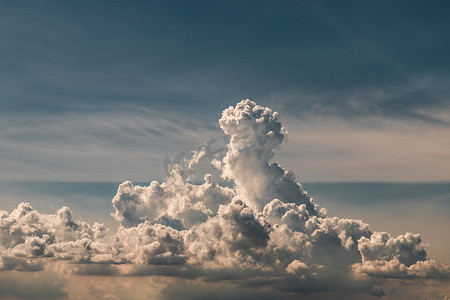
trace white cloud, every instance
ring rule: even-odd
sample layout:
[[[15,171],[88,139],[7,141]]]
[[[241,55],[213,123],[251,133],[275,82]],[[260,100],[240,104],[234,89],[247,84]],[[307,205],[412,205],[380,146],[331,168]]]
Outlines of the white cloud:
[[[194,153],[194,158],[186,161],[186,167],[175,163],[164,183],[153,181],[147,186],[137,186],[128,181],[121,184],[112,202],[115,209],[114,217],[118,223],[118,230],[109,241],[104,238],[106,231],[103,225],[73,221],[71,211],[65,206],[53,214],[42,214],[32,209],[29,204],[23,203],[10,214],[4,210],[0,212],[1,265],[3,270],[40,270],[39,259],[67,260],[79,264],[105,264],[109,268],[81,267],[76,270],[79,274],[115,275],[156,275],[185,278],[201,278],[206,282],[228,281],[244,288],[265,288],[276,294],[291,295],[296,293],[329,292],[384,294],[377,287],[382,278],[432,278],[449,279],[450,269],[428,258],[419,234],[408,233],[395,237],[383,232],[372,232],[367,224],[359,220],[328,217],[325,209],[319,207],[295,180],[294,175],[270,160],[285,138],[286,132],[278,120],[278,114],[249,100],[245,100],[225,110],[220,121],[221,128],[231,137],[224,158],[217,157],[214,163],[233,187],[229,188],[213,183],[211,175],[206,175],[202,184],[189,183],[195,166],[206,152],[201,150]]]
[[[36,211],[27,203],[22,203],[9,214],[7,211],[0,211],[0,255],[7,257],[11,256],[32,258],[35,257],[57,257],[63,259],[68,259],[78,261],[89,261],[91,256],[95,255],[96,245],[100,243],[107,231],[102,224],[96,223],[91,226],[85,222],[77,222],[72,220],[72,212],[66,207],[61,208],[54,214],[42,214]]]

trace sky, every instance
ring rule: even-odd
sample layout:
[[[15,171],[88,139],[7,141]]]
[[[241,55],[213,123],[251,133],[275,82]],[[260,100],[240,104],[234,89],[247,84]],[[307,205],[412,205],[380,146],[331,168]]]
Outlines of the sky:
[[[450,75],[449,3],[445,1],[259,1],[8,1],[0,3],[0,211],[0,255],[0,299],[175,299],[183,295],[203,300],[213,293],[220,299],[279,297],[289,299],[377,299],[412,299],[410,292],[418,299],[448,299],[448,270],[450,247]],[[255,142],[235,131],[228,121],[241,118],[223,111],[232,106],[235,112],[246,111],[237,104],[250,98],[251,116],[267,116],[267,131],[252,131],[262,152],[242,160],[239,151]],[[346,261],[351,268],[340,288],[328,284],[339,267],[314,246],[321,243],[328,249],[331,238],[321,241],[313,231],[313,218],[324,219],[315,225],[325,232],[338,234]],[[236,212],[250,220],[262,238],[223,245],[205,235],[208,225],[246,236],[226,218]],[[293,228],[287,215],[281,218],[269,213],[276,197],[312,227]],[[342,220],[361,220],[371,228],[348,221],[363,232],[359,237],[330,220],[335,216]],[[156,241],[162,246],[163,232],[180,242],[162,254],[149,246]],[[284,225],[293,244],[281,250],[272,248]],[[165,192],[161,206],[153,207],[152,181],[157,181]],[[418,261],[409,261],[393,246],[402,237],[408,241],[407,251]],[[212,173],[212,181],[217,182],[214,201],[207,195],[204,173]],[[172,163],[187,158],[183,177],[170,173]],[[121,197],[119,184],[130,180],[134,186],[121,185],[124,194],[134,192],[139,199],[132,203]],[[149,240],[143,244],[125,239],[126,234],[140,236],[145,229]],[[218,259],[209,260],[199,255],[213,244]],[[275,131],[276,145],[261,143],[260,137],[270,133]],[[311,243],[310,254],[286,254],[289,248],[307,251],[303,243]],[[83,237],[97,246],[86,252],[79,247]],[[381,248],[382,237],[376,232],[389,232],[393,240]],[[218,153],[213,169],[205,144]],[[36,236],[42,239],[40,251],[30,250]],[[11,223],[22,227],[20,237],[13,237]],[[329,212],[325,215],[311,205],[309,198]],[[375,245],[386,252],[375,260]],[[421,243],[405,233],[421,234]],[[253,108],[257,105],[270,109],[272,113]],[[296,179],[280,173],[291,170]],[[237,267],[254,259],[253,266]],[[19,211],[31,216],[21,221]],[[107,233],[93,223],[104,223]],[[186,212],[173,207],[190,206]],[[277,178],[287,185],[279,189]],[[321,285],[324,290],[303,287]],[[344,244],[349,236],[355,245]],[[59,210],[66,205],[73,213]],[[422,246],[428,257],[420,256]],[[192,190],[203,196],[191,196]]]

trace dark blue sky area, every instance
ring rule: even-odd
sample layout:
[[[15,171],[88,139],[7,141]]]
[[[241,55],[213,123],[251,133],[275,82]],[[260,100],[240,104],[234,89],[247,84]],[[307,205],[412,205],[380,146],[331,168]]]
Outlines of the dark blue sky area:
[[[2,111],[15,114],[30,112],[49,113],[95,109],[102,110],[134,105],[161,110],[208,111],[218,114],[224,108],[240,99],[249,97],[264,102],[270,94],[299,89],[310,89],[345,93],[361,87],[380,87],[406,85],[416,76],[448,77],[450,68],[449,1],[156,1],[8,1],[0,3],[1,72],[0,104]],[[399,98],[382,101],[349,114],[378,113],[411,116],[410,107],[442,105],[445,100],[428,86],[418,91],[402,93]],[[347,99],[336,97],[332,99],[316,99],[324,109],[347,105]],[[311,111],[315,106],[306,99],[295,99],[288,104]],[[333,114],[343,112],[332,108]],[[284,105],[280,100],[281,111]]]

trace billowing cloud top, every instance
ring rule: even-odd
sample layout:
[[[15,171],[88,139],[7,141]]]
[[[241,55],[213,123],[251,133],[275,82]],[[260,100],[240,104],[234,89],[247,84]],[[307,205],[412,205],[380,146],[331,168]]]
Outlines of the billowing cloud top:
[[[63,207],[54,214],[41,214],[24,202],[12,212],[0,211],[0,270],[41,270],[47,261],[64,260],[82,264],[96,263],[134,266],[127,269],[128,274],[139,274],[144,266],[154,266],[147,273],[193,278],[206,277],[210,280],[238,280],[242,284],[256,288],[262,285],[280,293],[302,293],[354,289],[373,294],[380,293],[373,288],[384,278],[450,278],[450,268],[427,258],[420,235],[409,233],[396,237],[384,232],[372,232],[368,225],[359,220],[328,217],[325,209],[318,206],[295,180],[296,176],[279,165],[270,161],[288,134],[279,120],[278,114],[249,100],[245,100],[225,110],[218,124],[229,138],[225,155],[212,160],[212,164],[231,185],[227,187],[214,183],[210,174],[205,175],[203,184],[194,184],[189,181],[196,164],[205,154],[204,148],[196,152],[191,160],[185,161],[185,167],[174,165],[165,181],[161,183],[154,181],[147,186],[136,186],[128,181],[121,184],[112,202],[115,209],[113,216],[118,223],[117,233],[108,241],[104,237],[106,231],[103,225],[96,223],[91,226],[84,222],[74,222],[69,208]]]

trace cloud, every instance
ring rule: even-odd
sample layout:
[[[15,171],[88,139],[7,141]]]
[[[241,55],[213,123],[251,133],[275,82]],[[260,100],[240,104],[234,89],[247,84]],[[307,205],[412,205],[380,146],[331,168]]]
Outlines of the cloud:
[[[197,185],[186,182],[185,173],[179,166],[174,168],[166,181],[160,184],[156,181],[152,181],[148,187],[134,186],[128,181],[121,184],[112,202],[115,209],[114,217],[122,226],[127,227],[135,226],[145,221],[155,222],[156,221],[179,228],[189,228],[198,223],[203,222],[210,216],[214,215],[217,211],[220,205],[230,202],[234,194],[233,190],[229,188],[220,186],[216,183],[212,183],[210,176],[205,176],[205,181],[202,185]]]
[[[426,260],[418,261],[414,264],[408,266],[404,264],[397,258],[394,258],[390,260],[375,260],[354,264],[352,267],[355,273],[361,275],[366,275],[374,277],[387,278],[417,278],[440,279],[450,279],[450,267],[447,265],[443,265],[431,260]]]
[[[358,247],[362,257],[363,262],[368,261],[381,259],[388,260],[395,258],[404,265],[409,266],[419,261],[423,261],[426,257],[426,253],[421,244],[421,240],[420,235],[408,233],[394,238],[387,233],[383,232],[384,233],[375,233],[370,236],[370,239],[364,237],[359,240]]]
[[[159,265],[184,264],[186,259],[184,252],[184,246],[182,234],[177,230],[165,225],[157,224],[153,225],[147,222],[144,222],[135,227],[127,228],[120,228],[118,232],[115,236],[115,241],[114,248],[117,252],[119,257],[123,257],[124,260],[140,264],[152,264]]]
[[[44,269],[44,263],[43,261],[24,258],[11,256],[1,256],[0,259],[0,271],[8,271],[12,270],[21,271],[40,271]]]
[[[7,211],[0,211],[0,255],[2,256],[3,266],[8,265],[9,257],[30,258],[57,258],[65,260],[84,261],[96,260],[96,254],[103,252],[101,238],[104,237],[107,231],[103,224],[95,223],[91,226],[85,222],[77,222],[72,220],[72,213],[69,208],[65,207],[61,208],[54,214],[42,214],[33,209],[29,203],[22,203],[9,214]],[[30,264],[23,262],[16,264],[23,267]]]
[[[359,121],[360,126],[364,126],[367,119],[378,117],[385,119],[419,121],[423,124],[430,124],[447,127],[449,126],[448,113],[442,113],[442,111],[448,112],[449,79],[441,76],[434,76],[424,73],[409,75],[401,82],[383,84],[382,86],[373,85],[323,90],[318,88],[299,88],[274,92],[266,98],[268,102],[278,106],[288,115],[300,115],[303,119],[313,116],[323,116],[354,121]]]
[[[54,272],[43,271],[38,274],[36,273],[7,271],[8,272],[0,272],[0,299],[67,299],[68,293],[64,290],[65,279],[60,277],[58,273]]]
[[[398,118],[368,117],[361,122],[356,122],[349,119],[317,115],[313,114],[304,118],[283,117],[283,121],[290,128],[289,141],[281,150],[279,162],[287,166],[307,182],[446,182],[450,180],[447,170],[450,166],[448,149],[450,145],[449,141],[445,137],[449,135],[449,128],[437,126],[417,121],[410,120],[406,121]],[[439,109],[443,115],[449,115],[449,109]]]
[[[230,137],[230,141],[227,147],[227,152],[220,165],[216,164],[222,171],[222,176],[226,179],[232,180],[236,184],[237,193],[245,198],[246,202],[256,211],[260,210],[269,202],[275,198],[279,198],[284,202],[305,204],[309,213],[313,215],[317,214],[314,204],[303,189],[301,185],[295,182],[294,175],[276,164],[269,164],[269,160],[274,156],[274,150],[279,148],[288,133],[278,120],[278,112],[273,112],[270,108],[262,107],[249,100],[244,100],[234,107],[230,107],[224,111],[219,123],[224,133]]]
[[[194,151],[192,159],[170,166],[168,178],[162,183],[153,180],[148,186],[139,186],[127,181],[120,185],[112,202],[115,211],[112,215],[118,223],[117,231],[108,241],[105,237],[106,230],[103,225],[74,221],[70,210],[65,206],[53,214],[43,214],[36,211],[27,203],[22,203],[11,213],[0,211],[1,266],[3,270],[40,270],[39,261],[64,260],[78,265],[71,271],[75,274],[138,276],[150,275],[184,279],[196,279],[199,285],[225,283],[234,286],[240,295],[247,295],[250,290],[267,291],[272,295],[295,298],[299,294],[323,293],[366,294],[379,297],[386,293],[379,286],[387,279],[450,279],[450,268],[428,258],[419,234],[408,233],[396,237],[384,232],[373,232],[368,225],[360,220],[332,217],[311,198],[296,180],[294,175],[276,163],[271,162],[275,152],[286,138],[287,132],[279,120],[278,114],[249,100],[245,100],[225,110],[219,123],[225,134],[230,137],[225,155],[214,155],[211,162],[232,187],[225,187],[213,182],[212,174],[205,175],[203,184],[191,183],[197,163],[207,154],[204,148]],[[166,290],[167,298],[177,297],[177,289]]]
[[[60,180],[82,182],[98,180],[120,182],[125,179],[148,178],[150,167],[152,176],[162,179],[164,173],[161,167],[161,160],[171,153],[166,149],[187,150],[196,147],[203,134],[210,136],[218,134],[217,125],[212,127],[212,121],[193,120],[185,113],[168,113],[163,110],[158,110],[127,104],[118,108],[110,107],[101,111],[90,111],[86,113],[70,111],[64,114],[31,114],[25,119],[10,115],[5,115],[0,118],[0,126],[5,129],[0,132],[0,149],[2,156],[0,180],[8,181],[62,181]],[[124,152],[132,155],[125,160],[121,159]],[[117,173],[118,168],[123,171]]]

